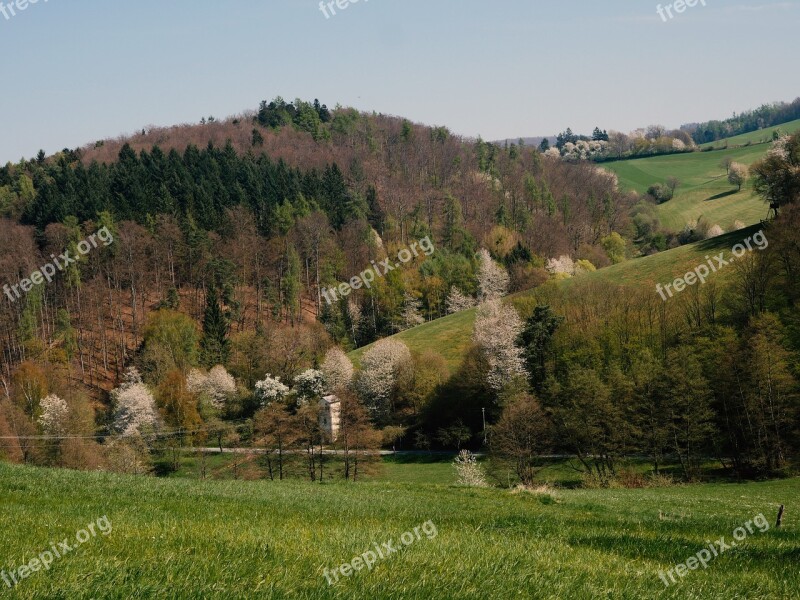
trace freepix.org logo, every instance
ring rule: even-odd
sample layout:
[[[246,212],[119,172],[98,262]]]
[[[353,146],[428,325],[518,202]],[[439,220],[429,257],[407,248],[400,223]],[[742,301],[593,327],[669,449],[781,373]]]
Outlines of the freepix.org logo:
[[[105,248],[114,242],[114,237],[110,230],[104,226],[94,234],[76,244],[77,255],[71,256],[72,252],[68,250],[57,257],[55,254],[51,255],[52,262],[45,264],[18,283],[11,285],[7,284],[3,286],[4,293],[12,303],[21,298],[23,294],[30,292],[32,287],[52,282],[57,272],[62,271],[72,264],[78,263],[82,257],[87,255],[91,250],[98,247],[98,237]]]
[[[674,18],[677,14],[681,14],[686,11],[687,8],[695,8],[699,3],[707,7],[706,0],[676,0],[674,3],[663,6],[660,3],[657,7],[656,11],[661,18],[665,23]],[[674,9],[675,14],[672,13]]]
[[[749,251],[753,251],[754,247],[760,250],[766,249],[770,244],[762,230],[752,236],[745,239],[740,243],[735,245],[731,250],[732,257],[726,258],[725,251],[713,257],[705,256],[707,263],[702,263],[695,268],[673,282],[663,285],[659,283],[656,287],[656,291],[665,302],[673,296],[673,287],[675,293],[679,293],[692,286],[698,283],[705,284],[709,276],[732,263],[737,259],[742,257]]]
[[[323,1],[320,1],[319,6],[320,11],[324,14],[326,19],[329,19],[337,14],[336,9],[343,10],[347,9],[350,5],[359,3],[359,1],[366,2],[370,0],[327,0]]]
[[[6,20],[10,20],[11,18],[24,11],[31,5],[36,4],[40,1],[47,3],[49,0],[22,0],[6,1],[0,0],[0,12]]]
[[[357,290],[363,287],[370,288],[376,277],[381,277],[407,263],[419,255],[418,249],[422,250],[426,257],[435,253],[435,248],[429,236],[422,239],[399,251],[397,255],[397,261],[393,265],[388,257],[379,262],[371,261],[372,267],[367,269],[347,282],[344,282],[333,288],[322,288],[320,292],[329,305],[337,300],[337,292],[343,298],[347,297],[353,290]]]

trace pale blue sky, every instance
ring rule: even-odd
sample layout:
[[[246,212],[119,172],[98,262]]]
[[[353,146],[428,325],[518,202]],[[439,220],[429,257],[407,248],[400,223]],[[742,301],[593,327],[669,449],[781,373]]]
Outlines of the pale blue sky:
[[[657,15],[654,0],[362,0],[327,20],[313,0],[41,0],[7,21],[0,13],[0,50],[3,86],[0,96],[0,163],[34,155],[42,147],[47,153],[155,125],[196,122],[203,116],[222,117],[257,107],[259,101],[281,95],[405,116],[415,121],[448,126],[457,133],[490,139],[551,134],[568,127],[587,133],[595,126],[626,131],[656,122],[671,127],[690,121],[718,118],[771,101],[791,100],[800,95],[797,60],[800,55],[800,0],[708,0],[665,23]]]

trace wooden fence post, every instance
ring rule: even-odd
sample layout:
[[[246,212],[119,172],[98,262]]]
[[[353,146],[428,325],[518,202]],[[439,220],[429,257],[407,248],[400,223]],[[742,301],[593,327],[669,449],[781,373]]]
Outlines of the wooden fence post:
[[[783,514],[784,512],[784,505],[780,505],[777,517],[776,526],[777,529],[781,526]]]

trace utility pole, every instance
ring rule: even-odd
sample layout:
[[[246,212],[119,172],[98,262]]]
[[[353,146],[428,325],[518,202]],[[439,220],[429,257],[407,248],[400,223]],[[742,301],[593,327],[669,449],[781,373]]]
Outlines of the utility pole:
[[[486,425],[485,412],[485,408],[482,408],[483,425],[484,443],[485,445],[486,443]]]

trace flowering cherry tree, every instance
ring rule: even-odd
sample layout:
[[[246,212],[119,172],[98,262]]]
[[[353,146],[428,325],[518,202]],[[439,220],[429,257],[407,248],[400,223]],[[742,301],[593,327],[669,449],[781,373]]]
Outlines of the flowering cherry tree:
[[[61,435],[65,432],[67,419],[69,414],[69,409],[66,401],[54,394],[50,394],[40,401],[41,414],[38,421],[46,435],[56,436]]]
[[[376,416],[380,418],[388,416],[391,412],[393,403],[399,384],[410,374],[412,367],[412,359],[410,351],[406,345],[399,341],[390,338],[378,341],[373,347],[366,351],[362,359],[362,368],[357,381],[357,390],[367,408]]]
[[[154,397],[142,380],[140,373],[135,367],[131,367],[125,373],[122,384],[118,388],[111,392],[111,396],[114,407],[113,428],[123,436],[127,437],[142,433],[143,429],[159,427],[160,421]]]
[[[326,353],[325,358],[321,366],[321,370],[323,374],[327,391],[332,391],[349,386],[352,380],[354,371],[353,364],[341,348],[337,347],[333,347]]]
[[[544,268],[550,273],[554,275],[573,275],[576,269],[575,264],[572,258],[566,255],[563,255],[558,258],[553,258],[548,260]]]
[[[236,391],[236,383],[234,378],[227,371],[223,366],[217,365],[206,374],[197,369],[192,369],[187,376],[187,388],[189,392],[196,394],[206,394],[214,407],[219,410],[223,408],[226,402]]]
[[[503,297],[507,294],[510,283],[509,275],[503,267],[495,262],[491,257],[487,249],[481,249],[478,254],[479,263],[478,280],[481,301],[487,301]]]
[[[476,302],[473,298],[462,293],[456,286],[452,286],[446,300],[446,305],[448,314],[459,312],[469,309],[475,306]]]
[[[268,373],[264,379],[255,383],[256,392],[256,396],[260,399],[263,406],[267,406],[276,401],[282,400],[290,392],[289,388],[280,381],[280,377],[273,377]]]
[[[317,399],[323,396],[325,392],[325,379],[322,371],[314,369],[307,369],[295,377],[294,381],[295,385],[294,389],[300,402],[304,404],[315,398]]]
[[[517,341],[523,329],[523,325],[515,309],[509,306],[504,305],[498,299],[483,304],[478,308],[473,338],[488,362],[489,368],[487,375],[487,383],[491,389],[498,391],[515,378],[527,376],[522,348],[517,345]]]
[[[402,313],[401,312],[402,329],[409,329],[419,325],[425,322],[424,317],[420,314],[422,303],[414,296],[408,293],[404,293],[404,303]]]

